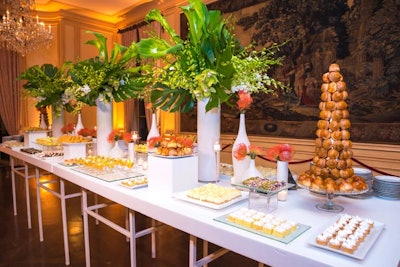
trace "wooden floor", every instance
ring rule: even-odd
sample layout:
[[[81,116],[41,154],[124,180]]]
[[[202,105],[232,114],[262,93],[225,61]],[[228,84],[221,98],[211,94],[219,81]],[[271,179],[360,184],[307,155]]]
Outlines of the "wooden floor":
[[[39,242],[39,236],[37,215],[36,188],[34,179],[30,179],[30,195],[32,216],[32,229],[28,229],[24,179],[20,177],[16,178],[18,216],[13,216],[13,210],[10,173],[8,167],[0,166],[0,267],[48,267],[65,266],[60,204],[60,200],[44,190],[41,191],[41,200],[43,213],[44,235],[44,242]],[[150,236],[145,236],[137,239],[137,267],[153,266],[162,267],[172,267],[188,266],[189,235],[166,225],[156,233],[157,257],[152,260]],[[94,219],[90,218],[91,267],[105,267],[130,266],[129,244],[124,236],[103,224],[96,225]],[[85,259],[82,218],[80,207],[80,198],[67,199],[67,210],[70,254],[70,267],[85,266]],[[234,253],[230,252],[211,263],[207,266],[234,266],[243,267],[258,266],[257,262]],[[125,209],[118,204],[100,211],[106,216],[119,224],[124,226]],[[141,214],[137,214],[137,230],[150,226],[151,220]],[[71,192],[80,190],[74,185],[67,185],[67,191]],[[198,242],[198,255],[202,255],[201,246],[202,242]],[[210,249],[218,248],[211,244]]]

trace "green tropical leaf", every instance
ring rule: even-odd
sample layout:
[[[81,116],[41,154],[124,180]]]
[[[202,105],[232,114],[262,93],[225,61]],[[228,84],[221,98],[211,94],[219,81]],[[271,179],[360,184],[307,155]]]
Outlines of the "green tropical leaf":
[[[109,62],[111,66],[115,64],[116,62],[116,61],[120,55],[120,54],[124,53],[127,49],[126,47],[117,43],[115,43],[113,49],[112,49]]]
[[[179,44],[172,46],[169,43],[164,40],[160,38],[146,38],[148,39],[143,39],[138,43],[136,45],[140,55],[143,59],[150,58],[158,59],[159,58],[165,57],[167,54],[174,53],[181,49],[182,45],[183,44]]]
[[[176,88],[172,89],[165,86],[161,84],[156,84],[156,89],[152,90],[151,95],[151,101],[153,106],[169,112],[178,112],[176,111],[186,112],[190,111],[194,106],[194,101],[192,97],[188,91],[183,89]]]
[[[105,36],[99,33],[91,31],[87,31],[87,33],[95,35],[98,38],[96,39],[87,41],[85,44],[89,44],[93,45],[98,49],[100,58],[104,60],[106,62],[108,62],[108,58],[107,39]]]
[[[153,9],[155,10],[151,10],[146,16],[146,21],[155,21],[159,22],[162,27],[169,35],[172,39],[175,44],[182,43],[183,41],[175,31],[169,24],[165,18],[158,9]]]

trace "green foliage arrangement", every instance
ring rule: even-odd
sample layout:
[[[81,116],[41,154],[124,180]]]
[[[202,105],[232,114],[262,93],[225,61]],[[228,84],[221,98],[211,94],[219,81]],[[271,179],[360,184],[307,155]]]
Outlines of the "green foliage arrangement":
[[[92,106],[96,106],[96,100],[109,102],[113,100],[119,102],[132,98],[138,98],[143,97],[144,87],[150,83],[152,75],[151,70],[145,66],[135,66],[136,60],[138,56],[137,50],[135,44],[128,47],[115,43],[109,55],[107,47],[107,38],[101,34],[89,31],[88,33],[94,34],[96,38],[85,43],[93,45],[99,50],[99,56],[85,60],[79,61],[73,64],[69,70],[69,74],[76,87],[70,89],[71,95],[76,97],[76,100]]]
[[[25,70],[18,78],[20,80],[26,80],[27,82],[23,85],[23,89],[26,94],[37,99],[36,108],[43,108],[51,106],[55,109],[55,115],[60,115],[64,107],[62,97],[66,88],[71,86],[71,81],[67,77],[67,69],[71,62],[65,62],[61,68],[61,69],[51,64],[35,65]]]
[[[188,37],[185,41],[179,37],[159,10],[153,10],[148,13],[145,20],[159,22],[170,38],[169,42],[157,36],[141,40],[136,46],[142,59],[154,59],[153,70],[155,75],[154,88],[151,93],[151,101],[154,106],[166,111],[177,112],[175,111],[188,112],[193,108],[196,101],[206,98],[208,99],[206,110],[208,111],[222,103],[227,102],[233,94],[232,85],[250,85],[251,76],[255,80],[251,81],[251,87],[247,87],[248,91],[255,92],[263,91],[267,93],[272,92],[272,88],[268,89],[265,87],[272,86],[276,88],[284,86],[264,73],[272,66],[281,63],[281,58],[274,58],[274,52],[279,46],[257,53],[251,52],[251,47],[243,48],[233,34],[227,22],[218,10],[208,10],[206,5],[201,0],[190,0],[189,5],[182,8],[188,22]],[[248,76],[242,74],[255,73],[261,74]],[[157,60],[162,59],[161,65]],[[246,76],[246,80],[241,79]]]

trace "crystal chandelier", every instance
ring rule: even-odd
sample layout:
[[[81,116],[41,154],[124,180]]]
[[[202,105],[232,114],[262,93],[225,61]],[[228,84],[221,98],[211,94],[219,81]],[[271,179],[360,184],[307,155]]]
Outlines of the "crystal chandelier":
[[[39,16],[34,17],[31,13],[35,6],[35,0],[7,0],[7,9],[6,13],[2,18],[2,22],[0,25],[0,45],[23,55],[23,56],[32,51],[42,47],[48,47],[50,44],[53,37],[51,31],[51,26],[46,27],[44,23],[39,21]]]

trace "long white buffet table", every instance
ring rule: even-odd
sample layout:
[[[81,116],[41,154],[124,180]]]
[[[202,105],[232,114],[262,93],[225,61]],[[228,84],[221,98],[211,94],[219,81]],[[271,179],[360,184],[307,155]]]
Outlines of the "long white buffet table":
[[[327,226],[337,214],[318,210],[315,205],[320,202],[325,202],[325,196],[316,195],[302,189],[290,191],[286,202],[279,202],[278,209],[273,212],[274,215],[292,220],[312,227],[287,245],[283,243],[213,220],[242,207],[247,207],[247,201],[240,202],[219,210],[215,210],[151,192],[147,187],[136,189],[128,189],[121,186],[116,182],[108,182],[80,173],[60,164],[47,162],[42,164],[52,165],[52,171],[55,175],[133,210],[185,232],[260,262],[273,266],[389,266],[397,267],[400,262],[400,255],[396,249],[400,239],[400,201],[391,201],[374,197],[366,199],[355,199],[338,196],[334,199],[335,203],[344,206],[344,213],[355,215],[384,223],[384,229],[367,254],[364,259],[360,260],[316,247],[310,244],[322,227]],[[13,151],[13,157],[24,158],[25,153]],[[8,153],[10,149],[0,146],[1,152]]]

